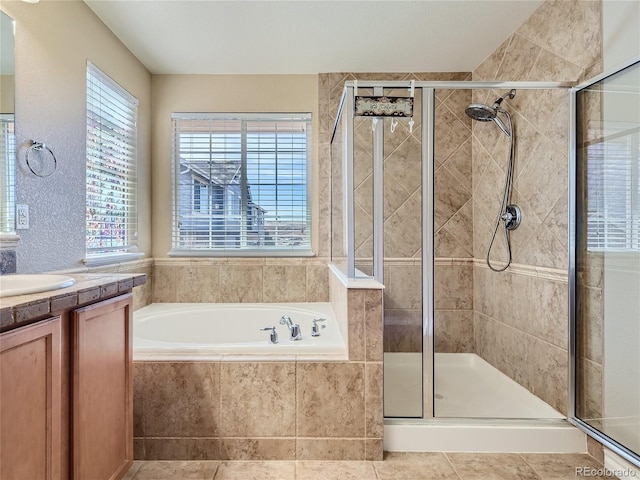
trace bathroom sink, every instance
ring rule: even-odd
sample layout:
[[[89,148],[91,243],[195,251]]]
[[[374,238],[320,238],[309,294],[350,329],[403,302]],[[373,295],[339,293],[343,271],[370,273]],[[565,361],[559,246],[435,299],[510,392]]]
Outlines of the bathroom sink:
[[[11,274],[9,275],[0,275],[0,297],[4,297],[34,293],[55,290],[71,286],[75,283],[75,279],[66,275],[50,274]]]

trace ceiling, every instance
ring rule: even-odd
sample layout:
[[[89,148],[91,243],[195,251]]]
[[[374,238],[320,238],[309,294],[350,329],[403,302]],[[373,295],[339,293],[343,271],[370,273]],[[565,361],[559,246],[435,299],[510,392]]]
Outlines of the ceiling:
[[[87,4],[146,67],[153,74],[299,74],[337,72],[472,71],[542,4],[542,0],[257,0],[84,0]]]

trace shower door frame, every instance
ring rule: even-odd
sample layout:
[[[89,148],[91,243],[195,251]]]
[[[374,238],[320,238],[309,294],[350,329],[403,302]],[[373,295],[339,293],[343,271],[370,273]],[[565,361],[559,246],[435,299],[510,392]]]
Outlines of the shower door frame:
[[[433,421],[441,423],[497,422],[492,418],[436,417],[434,413],[434,345],[435,331],[434,276],[435,254],[434,250],[435,134],[435,90],[567,90],[571,109],[571,90],[574,85],[567,82],[523,81],[351,81],[345,82],[331,137],[331,143],[340,124],[341,115],[346,114],[347,133],[343,141],[345,165],[344,191],[345,220],[347,271],[348,279],[356,278],[355,256],[354,171],[354,97],[358,88],[374,89],[375,95],[382,95],[385,89],[420,89],[422,94],[421,154],[422,252],[422,355],[423,359],[422,382],[423,398],[422,417],[390,418],[395,422]],[[384,284],[382,275],[384,263],[384,215],[381,209],[383,202],[374,200],[383,198],[384,193],[382,179],[374,179],[373,184],[373,238],[374,245],[373,270],[377,281]],[[384,153],[374,151],[384,146],[383,137],[374,135],[372,159],[374,176],[383,174],[382,164],[375,165],[376,158],[380,162],[384,160]],[[575,392],[570,381],[567,392],[568,401],[567,412],[572,413]],[[570,335],[568,339],[569,363],[569,374],[572,370],[573,361]],[[499,419],[508,422],[538,422],[538,419]],[[571,156],[572,140],[570,131],[567,154]]]

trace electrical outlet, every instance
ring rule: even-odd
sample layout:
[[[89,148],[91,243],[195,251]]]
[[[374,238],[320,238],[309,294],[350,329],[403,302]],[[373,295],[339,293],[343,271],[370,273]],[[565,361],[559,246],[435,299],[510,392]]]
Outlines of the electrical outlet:
[[[16,229],[20,230],[29,228],[29,208],[27,204],[16,204]]]

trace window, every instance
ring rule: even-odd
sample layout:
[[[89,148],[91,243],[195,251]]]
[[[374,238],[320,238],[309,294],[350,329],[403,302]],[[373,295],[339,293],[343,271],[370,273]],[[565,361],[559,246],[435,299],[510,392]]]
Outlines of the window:
[[[640,251],[640,217],[637,213],[640,209],[640,138],[637,127],[620,124],[608,123],[613,130],[607,137],[587,147],[588,190],[587,207],[587,246],[589,250],[631,250]]]
[[[14,114],[0,114],[0,181],[2,198],[0,201],[0,233],[15,233],[15,159],[16,151],[14,129]]]
[[[311,114],[249,114],[177,113],[172,115],[173,135],[173,164],[174,170],[172,254],[277,255],[311,255],[310,216],[308,201],[308,177],[307,173],[311,133]]]
[[[137,100],[111,79],[92,64],[87,65],[87,127],[86,150],[87,159],[86,172],[86,243],[87,259],[137,251],[137,182],[136,175],[137,117]]]

